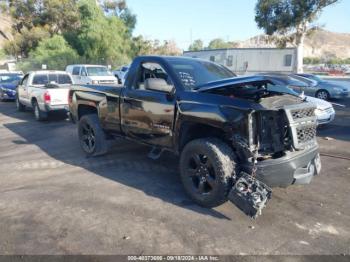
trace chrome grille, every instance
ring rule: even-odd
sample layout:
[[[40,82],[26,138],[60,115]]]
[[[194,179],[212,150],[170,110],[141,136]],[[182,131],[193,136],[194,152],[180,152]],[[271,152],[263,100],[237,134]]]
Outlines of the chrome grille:
[[[300,150],[304,149],[308,147],[316,144],[316,136],[317,120],[315,114],[315,106],[311,103],[301,103],[303,104],[284,106],[285,113],[287,115],[289,127],[291,131],[292,141],[294,148]]]
[[[296,128],[298,141],[299,144],[308,142],[311,140],[315,139],[316,135],[316,126],[312,126],[306,127],[308,126],[302,126],[304,127]]]
[[[299,109],[291,110],[291,114],[293,118],[293,120],[301,119],[304,118],[311,117],[315,116],[314,108],[305,108],[303,109]]]

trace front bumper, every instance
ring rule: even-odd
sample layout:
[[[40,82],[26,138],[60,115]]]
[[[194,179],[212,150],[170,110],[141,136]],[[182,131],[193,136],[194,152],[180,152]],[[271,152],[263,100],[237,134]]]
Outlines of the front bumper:
[[[342,98],[346,98],[350,97],[350,92],[346,91],[342,92],[336,93],[332,93],[330,94],[331,98],[341,99]]]
[[[307,150],[290,153],[283,157],[276,159],[271,159],[258,162],[257,167],[256,175],[257,179],[261,181],[267,185],[271,187],[286,187],[293,184],[309,184],[315,174],[320,174],[321,166],[319,158],[318,145],[312,148]],[[245,164],[242,169],[246,172],[251,174],[252,171],[252,164]]]
[[[327,113],[321,114],[317,116],[317,124],[320,125],[327,124],[333,121],[335,117],[335,112],[334,109],[331,113]]]
[[[2,99],[11,100],[15,100],[16,98],[16,92],[14,91],[0,91],[0,98]]]

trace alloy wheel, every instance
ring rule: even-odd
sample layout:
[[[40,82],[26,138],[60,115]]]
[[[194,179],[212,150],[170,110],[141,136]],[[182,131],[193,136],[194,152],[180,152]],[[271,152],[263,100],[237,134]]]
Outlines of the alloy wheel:
[[[213,166],[210,160],[206,155],[202,154],[196,154],[191,155],[189,159],[187,164],[186,171],[188,178],[191,181],[192,185],[197,193],[202,195],[209,194],[213,191],[217,184],[216,181],[215,171]]]
[[[328,95],[326,91],[321,91],[317,94],[317,98],[321,99],[326,100],[328,99]]]
[[[95,135],[94,131],[90,125],[86,123],[84,123],[84,124],[82,127],[82,136],[81,138],[83,147],[86,152],[91,153],[94,151],[96,143]]]

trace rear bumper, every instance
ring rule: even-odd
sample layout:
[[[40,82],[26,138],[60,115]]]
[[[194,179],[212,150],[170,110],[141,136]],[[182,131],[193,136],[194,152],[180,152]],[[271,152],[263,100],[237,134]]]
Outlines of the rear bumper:
[[[262,161],[257,164],[257,169],[256,173],[257,179],[263,182],[267,185],[271,187],[286,187],[293,184],[309,184],[315,174],[319,174],[321,167],[320,161],[319,157],[318,146],[316,146],[303,152],[294,152],[281,158]],[[243,167],[244,171],[251,173],[252,168],[251,164]]]
[[[46,112],[55,111],[67,111],[67,106],[69,105],[49,105],[45,104],[45,110]]]

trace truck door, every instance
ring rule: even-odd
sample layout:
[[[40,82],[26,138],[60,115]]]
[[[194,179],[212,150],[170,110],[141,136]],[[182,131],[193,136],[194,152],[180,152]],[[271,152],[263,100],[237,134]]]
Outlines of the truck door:
[[[29,74],[26,74],[23,78],[18,86],[17,91],[18,92],[17,95],[21,103],[22,103],[26,105],[30,104],[29,103],[28,92],[28,86]]]
[[[172,93],[152,90],[147,85],[149,78],[160,79],[165,83],[166,82],[169,86],[173,85],[173,91],[175,90],[173,83],[168,74],[159,63],[147,62],[141,63],[133,81],[124,91],[121,101],[121,123],[123,131],[130,137],[136,138],[152,145],[166,147],[171,147],[172,143],[175,107],[175,99],[174,92]]]
[[[91,84],[91,80],[88,76],[86,67],[83,66],[82,68],[81,66],[80,77],[81,84]]]
[[[72,72],[72,77],[75,84],[83,84],[81,80],[80,71],[81,71],[81,67],[79,66],[74,66]]]

